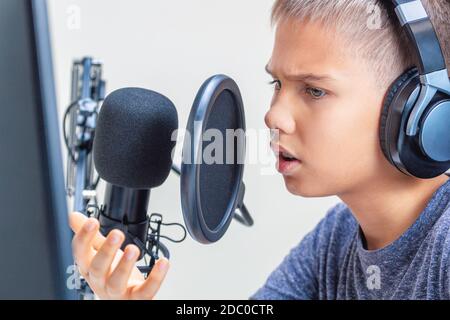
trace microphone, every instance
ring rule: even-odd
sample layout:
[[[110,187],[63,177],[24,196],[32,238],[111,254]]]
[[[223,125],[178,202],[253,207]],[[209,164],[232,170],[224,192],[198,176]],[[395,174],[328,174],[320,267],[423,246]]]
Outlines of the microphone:
[[[159,249],[168,258],[169,254],[167,248],[159,242],[160,237],[159,230],[162,223],[162,215],[156,214],[148,217],[147,212],[150,195],[150,189],[158,187],[167,179],[172,167],[172,151],[176,143],[172,137],[173,133],[178,127],[178,118],[175,106],[168,98],[154,91],[138,88],[123,88],[113,92],[106,97],[99,114],[93,146],[93,156],[96,169],[101,178],[107,182],[104,203],[97,212],[102,234],[107,235],[112,229],[118,229],[124,232],[125,240],[122,249],[129,244],[136,244],[141,251],[139,259],[143,258],[148,253],[152,259],[150,265],[146,270],[150,271],[157,257]]]

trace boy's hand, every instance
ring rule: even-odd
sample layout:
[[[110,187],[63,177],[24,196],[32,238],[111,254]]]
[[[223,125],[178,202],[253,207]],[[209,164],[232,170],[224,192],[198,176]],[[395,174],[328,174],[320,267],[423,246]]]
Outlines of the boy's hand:
[[[74,257],[80,272],[96,295],[101,299],[152,299],[158,291],[163,280],[168,270],[169,264],[168,260],[164,258],[159,259],[156,263],[148,278],[146,280],[135,265],[139,254],[139,249],[133,245],[128,245],[123,252],[120,248],[125,237],[121,231],[117,230],[111,231],[106,238],[99,233],[99,224],[97,220],[93,218],[88,218],[80,213],[76,212],[69,215],[70,225],[75,234],[72,242],[72,246]]]

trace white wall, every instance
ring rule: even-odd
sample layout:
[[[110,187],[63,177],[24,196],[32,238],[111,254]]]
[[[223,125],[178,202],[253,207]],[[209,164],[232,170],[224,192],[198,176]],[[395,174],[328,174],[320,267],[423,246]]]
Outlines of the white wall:
[[[195,95],[203,81],[213,74],[224,73],[234,78],[239,85],[244,99],[248,129],[264,128],[263,117],[270,104],[271,88],[267,85],[268,77],[263,70],[270,56],[274,35],[269,24],[270,9],[274,0],[178,0],[172,1],[138,0],[49,0],[55,69],[60,116],[69,102],[70,74],[72,60],[89,54],[103,61],[108,92],[124,86],[139,86],[163,93],[175,103],[179,112],[180,127],[184,127]],[[255,226],[249,229],[233,222],[224,238],[214,245],[201,245],[189,238],[181,244],[167,243],[171,251],[171,269],[158,297],[162,299],[239,299],[245,299],[257,289],[290,249],[318,222],[328,208],[337,202],[337,198],[307,199],[291,196],[286,190],[281,177],[277,175],[269,176],[261,175],[261,166],[250,165],[246,167],[245,180],[247,191],[245,201],[255,220]],[[182,222],[178,178],[171,174],[165,184],[151,193],[150,211],[163,213],[166,221]],[[80,28],[73,28],[72,14],[80,9]]]

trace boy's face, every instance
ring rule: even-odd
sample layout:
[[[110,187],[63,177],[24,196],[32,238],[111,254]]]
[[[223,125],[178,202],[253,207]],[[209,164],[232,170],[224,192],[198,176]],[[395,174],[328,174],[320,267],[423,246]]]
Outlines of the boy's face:
[[[376,179],[403,175],[387,162],[382,153],[378,137],[381,106],[386,92],[377,87],[376,73],[370,72],[360,53],[355,53],[342,46],[337,34],[326,34],[324,29],[318,24],[306,24],[288,20],[278,25],[273,52],[267,68],[277,82],[274,86],[274,94],[270,109],[265,116],[267,127],[279,130],[277,143],[300,161],[289,162],[279,158],[279,168],[282,172],[287,188],[291,193],[307,197],[342,195],[367,186]]]

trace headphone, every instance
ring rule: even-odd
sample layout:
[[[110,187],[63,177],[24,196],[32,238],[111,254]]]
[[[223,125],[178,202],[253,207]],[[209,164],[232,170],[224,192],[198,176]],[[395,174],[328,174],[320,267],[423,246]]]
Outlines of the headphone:
[[[420,0],[390,0],[389,4],[393,6],[401,25],[412,43],[419,62],[417,66],[401,75],[390,87],[387,92],[382,110],[380,126],[380,142],[383,153],[390,163],[402,172],[408,175],[424,179],[436,177],[446,172],[450,167],[450,81],[441,47],[433,25]]]

